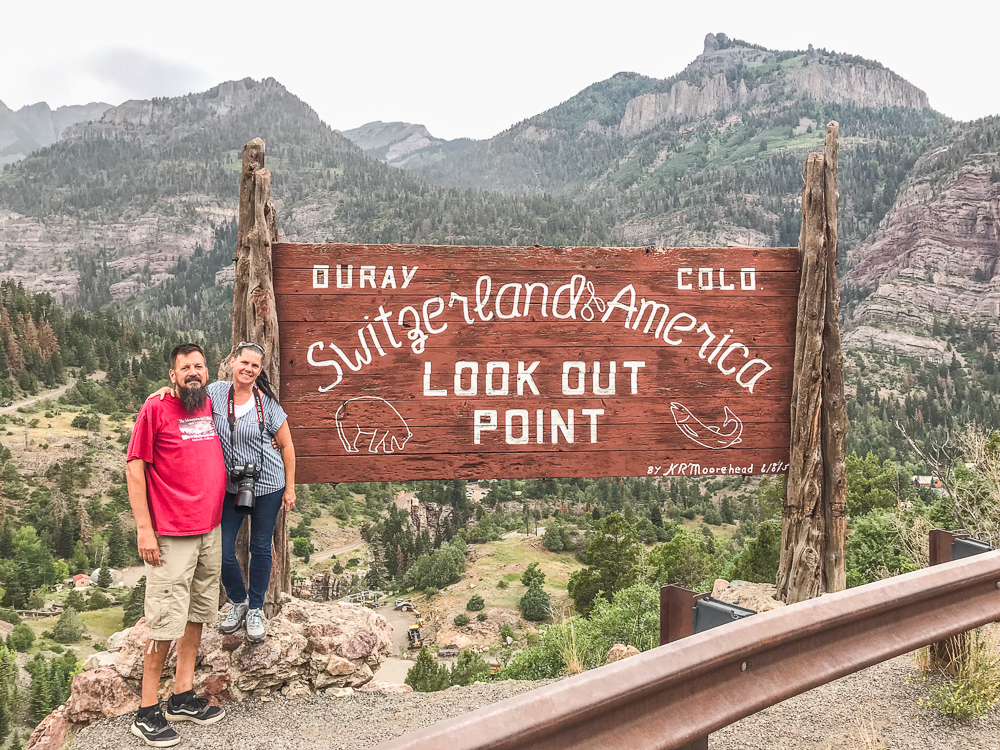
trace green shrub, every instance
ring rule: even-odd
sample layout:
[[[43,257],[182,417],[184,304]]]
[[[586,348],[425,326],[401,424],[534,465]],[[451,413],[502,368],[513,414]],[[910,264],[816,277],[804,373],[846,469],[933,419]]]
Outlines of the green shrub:
[[[490,679],[490,668],[480,655],[468,650],[461,650],[456,662],[450,673],[450,684],[465,686],[478,682],[482,682]]]
[[[509,582],[504,579],[500,579],[497,584],[497,588],[502,589],[507,589],[509,586]]]
[[[772,519],[758,525],[756,536],[748,541],[734,561],[732,579],[761,583],[771,583],[775,582],[780,556],[781,522]]]
[[[955,678],[935,689],[927,700],[920,699],[920,703],[937,709],[943,714],[957,720],[966,721],[985,714],[1000,701],[1000,654],[995,643],[985,638],[983,629],[978,629],[964,636],[964,645],[953,665],[956,671]]]
[[[530,621],[542,621],[548,618],[550,613],[550,597],[548,593],[543,590],[540,583],[535,579],[531,584],[519,603],[519,607],[524,618]]]
[[[530,587],[533,582],[537,581],[539,586],[544,585],[545,577],[545,573],[539,569],[539,562],[533,562],[525,570],[521,577],[521,582],[525,587]]]
[[[451,686],[449,670],[447,666],[438,664],[429,648],[425,646],[421,650],[414,665],[409,671],[404,682],[409,685],[417,692],[431,692],[444,689]]]
[[[127,601],[123,604],[123,628],[129,628],[136,624],[140,618],[144,617],[144,604],[146,585],[146,577],[142,576],[132,590]]]
[[[463,613],[456,616],[453,621],[456,626],[464,626],[469,625],[470,619],[466,614]]]
[[[8,636],[6,644],[8,648],[21,652],[26,652],[30,649],[34,642],[35,637],[33,632],[27,624],[20,622]]]
[[[481,622],[485,621],[488,619],[488,615],[484,612],[479,612],[477,615],[477,620]]]
[[[476,594],[471,597],[466,606],[466,610],[472,612],[478,612],[484,609],[485,603],[482,596],[478,594]]]

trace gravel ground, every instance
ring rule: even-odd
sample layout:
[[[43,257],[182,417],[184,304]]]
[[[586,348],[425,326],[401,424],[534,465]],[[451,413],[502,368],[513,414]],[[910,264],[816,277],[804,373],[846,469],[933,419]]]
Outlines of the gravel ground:
[[[711,735],[709,750],[994,750],[1000,748],[1000,711],[996,707],[987,715],[968,722],[956,722],[945,717],[936,710],[920,707],[918,700],[927,697],[935,683],[921,680],[912,655],[905,655],[838,680],[769,708]]]
[[[268,703],[257,700],[226,704],[227,716],[218,723],[203,727],[186,722],[174,725],[182,739],[180,750],[355,750],[361,750],[406,733],[505,699],[540,686],[546,682],[501,681],[434,693],[394,695],[355,692],[352,696],[341,698],[319,696],[290,700],[277,697]],[[79,732],[72,745],[72,750],[117,750],[146,748],[145,744],[128,732],[134,715],[129,715],[96,723]]]
[[[710,736],[710,750],[960,750],[1000,750],[1000,709],[968,723],[950,721],[934,710],[919,707],[918,700],[928,695],[931,685],[920,680],[912,656],[903,656],[844,678],[756,714]],[[318,696],[295,700],[250,701],[226,706],[228,716],[220,723],[205,728],[185,723],[176,726],[184,741],[178,748],[196,750],[360,750],[431,724],[507,698],[546,683],[504,681],[427,694],[387,695],[358,693],[346,698]],[[132,715],[94,724],[77,735],[71,750],[114,750],[146,747],[128,732]]]

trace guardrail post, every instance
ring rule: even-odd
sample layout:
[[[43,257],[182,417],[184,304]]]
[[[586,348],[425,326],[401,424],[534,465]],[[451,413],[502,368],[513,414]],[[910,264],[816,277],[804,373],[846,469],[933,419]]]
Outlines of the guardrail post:
[[[660,588],[660,634],[659,645],[663,645],[691,635],[693,630],[693,614],[695,602],[710,596],[710,593],[699,593],[674,585],[668,585]]]
[[[664,645],[686,637],[692,635],[694,605],[698,600],[710,597],[709,593],[699,593],[674,585],[668,585],[660,588],[660,645]],[[708,750],[708,735],[695,740],[678,750]]]
[[[954,674],[956,667],[956,661],[967,647],[968,632],[960,634],[929,645],[929,667]],[[948,531],[940,529],[932,529],[929,533],[929,565],[934,566],[952,561],[952,544],[956,538],[969,538],[968,534]]]

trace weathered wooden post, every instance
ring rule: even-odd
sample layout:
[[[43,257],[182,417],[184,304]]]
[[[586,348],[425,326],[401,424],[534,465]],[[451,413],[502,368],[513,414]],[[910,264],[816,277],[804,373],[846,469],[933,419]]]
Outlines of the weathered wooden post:
[[[277,237],[275,211],[270,199],[270,173],[264,166],[265,143],[259,138],[255,138],[244,146],[239,199],[239,214],[234,286],[233,319],[231,343],[234,348],[241,340],[260,344],[265,350],[264,370],[277,395],[280,387],[278,325],[273,286],[271,248]],[[265,601],[265,614],[270,617],[277,613],[281,594],[291,591],[291,577],[286,513],[282,509],[278,516],[272,540],[273,562],[270,581]],[[237,554],[246,577],[248,566],[249,524],[244,524],[237,539]],[[230,379],[231,373],[227,357],[219,368],[219,379]]]
[[[778,596],[789,604],[845,588],[846,580],[844,549],[846,534],[846,483],[844,462],[846,417],[843,389],[844,380],[839,327],[839,292],[837,284],[838,140],[839,125],[832,121],[828,126],[825,152],[810,154],[805,164],[800,238],[801,272],[798,302],[791,413],[790,467],[786,477],[781,553],[777,581]]]

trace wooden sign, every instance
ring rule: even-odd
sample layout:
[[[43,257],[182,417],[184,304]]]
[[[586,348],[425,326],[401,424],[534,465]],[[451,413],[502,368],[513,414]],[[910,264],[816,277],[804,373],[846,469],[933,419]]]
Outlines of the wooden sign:
[[[526,477],[673,476],[783,473],[789,465],[789,419],[800,260],[797,248],[616,248],[476,247],[276,243],[272,249],[275,298],[280,329],[282,403],[289,414],[301,482],[380,481],[416,479]]]

